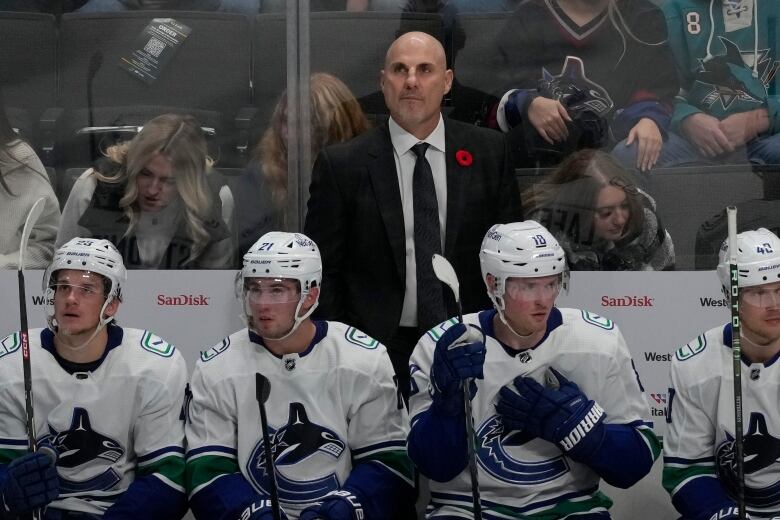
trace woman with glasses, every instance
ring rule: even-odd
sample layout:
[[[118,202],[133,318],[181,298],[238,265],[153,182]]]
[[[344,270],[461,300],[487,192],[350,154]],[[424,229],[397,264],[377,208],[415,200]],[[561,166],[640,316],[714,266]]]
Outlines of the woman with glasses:
[[[565,160],[551,176],[528,190],[524,196],[529,217],[537,220],[553,233],[566,251],[571,270],[669,270],[674,268],[674,249],[671,237],[663,227],[657,214],[655,202],[650,195],[637,188],[625,170],[608,154],[597,150],[587,149],[575,153]]]
[[[165,114],[148,121],[140,132],[129,142],[109,147],[106,158],[99,161],[76,181],[63,211],[62,223],[57,239],[57,246],[76,236],[108,239],[118,248],[128,269],[227,269],[234,266],[234,250],[233,239],[226,223],[232,212],[232,195],[211,176],[211,164],[204,135],[197,120],[189,115]]]

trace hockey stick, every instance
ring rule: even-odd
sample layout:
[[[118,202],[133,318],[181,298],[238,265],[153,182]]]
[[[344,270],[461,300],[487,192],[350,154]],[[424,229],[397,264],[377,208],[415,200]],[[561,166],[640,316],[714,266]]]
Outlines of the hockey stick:
[[[29,336],[26,301],[26,297],[24,273],[24,256],[32,229],[40,216],[45,206],[45,198],[39,198],[33,205],[28,214],[23,229],[20,243],[18,273],[18,285],[20,316],[20,337],[22,352],[26,418],[26,427],[28,438],[28,448],[31,453],[37,451],[36,428],[35,430],[33,399],[31,367],[29,344]],[[41,520],[41,510],[35,510],[32,515],[33,520]]]
[[[256,397],[258,402],[260,413],[265,455],[266,470],[269,476],[273,520],[281,520],[281,511],[279,501],[277,483],[275,473],[272,447],[269,437],[265,403],[270,395],[270,381],[260,373],[256,373]]]
[[[737,209],[734,205],[727,207],[730,280],[730,304],[732,331],[732,359],[735,421],[735,450],[737,477],[737,500],[740,520],[746,520],[746,509],[744,491],[744,456],[741,375],[742,371],[741,352],[741,330],[739,312],[739,271],[737,263],[738,242],[737,237]]]
[[[471,485],[474,520],[482,520],[482,515],[476,456],[475,435],[470,390],[471,380],[464,382],[463,389],[468,455],[468,461]],[[459,280],[450,262],[443,256],[434,253],[432,260],[433,269],[437,278],[451,289],[457,306],[459,322],[463,324],[463,315],[459,292]]]

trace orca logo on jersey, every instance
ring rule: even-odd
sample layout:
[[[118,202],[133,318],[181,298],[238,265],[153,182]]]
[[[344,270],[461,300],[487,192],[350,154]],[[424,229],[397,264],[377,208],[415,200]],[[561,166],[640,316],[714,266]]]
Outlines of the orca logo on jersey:
[[[573,56],[567,56],[561,71],[559,75],[553,75],[543,67],[542,72],[543,77],[540,82],[539,91],[546,97],[558,100],[568,111],[573,112],[591,111],[595,114],[603,117],[613,108],[614,103],[606,89],[600,85],[592,81],[586,76],[584,63],[580,58]]]
[[[66,430],[59,431],[49,423],[50,434],[42,438],[40,442],[51,445],[58,453],[57,467],[72,469],[95,462],[99,466],[109,466],[105,471],[91,478],[82,481],[70,480],[60,475],[60,483],[61,493],[82,492],[112,489],[121,479],[118,474],[109,465],[118,461],[126,451],[120,443],[96,431],[92,427],[88,412],[83,408],[74,408],[70,425]]]
[[[750,415],[749,426],[744,436],[744,471],[746,475],[754,474],[776,463],[780,458],[780,439],[770,434],[763,413],[753,412]],[[734,494],[737,489],[736,460],[734,437],[727,431],[726,438],[717,448],[715,457],[718,476],[727,488]],[[780,505],[780,482],[776,482],[765,487],[758,488],[745,485],[745,494],[746,502],[751,506],[761,508],[774,507]]]
[[[289,407],[288,423],[277,430],[269,427],[280,500],[301,505],[317,501],[330,492],[340,488],[339,481],[333,470],[335,466],[332,459],[339,459],[347,446],[334,431],[310,421],[303,404],[299,402],[292,402]],[[247,462],[247,471],[254,486],[262,493],[269,494],[262,436],[258,433],[258,440]],[[322,468],[329,473],[313,480],[302,480],[296,476],[301,474],[300,469],[295,467],[300,463],[306,465],[306,475],[316,474],[318,468]]]
[[[551,481],[567,473],[570,469],[568,462],[557,447],[550,445],[550,449],[556,452],[556,456],[543,460],[524,461],[513,456],[516,449],[536,440],[519,431],[513,431],[505,434],[503,424],[497,414],[484,421],[476,433],[477,437],[477,455],[480,466],[494,477],[504,482],[519,485],[536,485]],[[533,454],[539,458],[539,451],[533,448]]]

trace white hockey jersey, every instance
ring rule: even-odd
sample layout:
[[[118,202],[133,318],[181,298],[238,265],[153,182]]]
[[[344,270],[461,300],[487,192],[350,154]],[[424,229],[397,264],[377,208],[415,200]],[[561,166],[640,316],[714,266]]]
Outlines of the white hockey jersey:
[[[669,422],[664,442],[664,486],[670,493],[675,503],[706,504],[709,497],[700,495],[707,480],[718,478],[733,500],[736,495],[736,474],[734,436],[735,423],[731,337],[731,325],[711,329],[676,351],[671,366],[671,385],[668,408]],[[748,513],[754,518],[769,518],[780,514],[780,364],[776,358],[766,363],[751,363],[743,357],[741,378],[742,382],[745,495]]]
[[[49,329],[32,329],[29,334],[37,441],[50,443],[58,452],[57,470],[60,482],[60,497],[49,505],[53,508],[101,514],[123,494],[137,475],[153,474],[163,483],[180,493],[184,493],[184,427],[180,419],[187,377],[186,363],[174,347],[151,332],[109,325],[107,351],[101,365],[92,372],[67,373],[54,357],[53,334]],[[5,464],[27,453],[25,401],[20,335],[14,332],[0,342],[0,464]]]
[[[224,497],[230,490],[220,490],[220,477],[240,472],[258,494],[268,497],[269,493],[255,375],[261,373],[270,381],[270,396],[266,403],[268,426],[273,448],[280,501],[288,517],[297,518],[301,510],[313,504],[329,492],[341,488],[356,464],[372,461],[411,489],[413,473],[405,448],[408,426],[408,417],[394,381],[392,366],[384,348],[379,342],[356,329],[337,322],[315,322],[318,330],[311,345],[304,353],[278,356],[267,350],[258,336],[244,328],[229,336],[218,345],[202,353],[192,376],[192,395],[186,428],[188,490],[191,500],[202,492]]]
[[[639,430],[647,444],[646,456],[650,463],[659,455],[660,447],[649,422],[650,411],[623,337],[614,322],[604,317],[576,309],[553,308],[548,323],[548,333],[537,346],[511,356],[493,336],[492,320],[496,311],[486,311],[465,316],[465,323],[481,326],[486,334],[486,358],[484,364],[484,379],[476,380],[478,391],[472,401],[481,499],[485,518],[534,518],[557,519],[573,513],[606,511],[613,502],[598,490],[600,478],[592,469],[565,456],[558,446],[539,438],[523,439],[522,432],[503,433],[503,426],[495,409],[499,390],[518,376],[529,376],[544,384],[545,373],[550,366],[578,385],[582,392],[602,406],[606,413],[605,423],[630,424]],[[417,344],[410,361],[412,380],[410,411],[413,429],[417,419],[432,403],[429,377],[436,341],[457,320],[451,319],[428,332]],[[467,468],[449,482],[430,481],[431,499],[428,509],[428,518],[469,518],[472,502],[469,472]]]

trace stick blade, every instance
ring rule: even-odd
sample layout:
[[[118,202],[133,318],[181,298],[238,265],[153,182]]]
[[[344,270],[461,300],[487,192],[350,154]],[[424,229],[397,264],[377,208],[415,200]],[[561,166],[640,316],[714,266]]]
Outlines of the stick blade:
[[[432,258],[432,266],[435,274],[438,279],[450,287],[453,293],[456,302],[460,302],[459,293],[459,283],[457,275],[449,261],[443,256],[435,253]]]
[[[264,404],[267,400],[270,395],[270,382],[265,376],[258,372],[256,375],[256,399],[260,404]]]
[[[24,254],[27,248],[27,244],[33,227],[42,213],[45,207],[46,199],[42,197],[37,199],[30,210],[26,219],[22,234],[19,252],[19,263],[18,270],[24,270]]]

